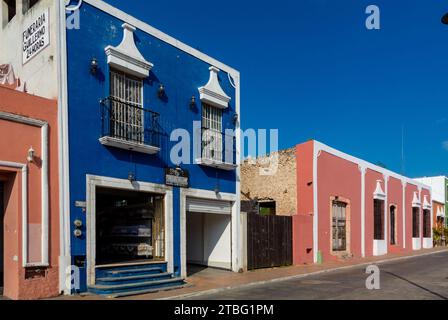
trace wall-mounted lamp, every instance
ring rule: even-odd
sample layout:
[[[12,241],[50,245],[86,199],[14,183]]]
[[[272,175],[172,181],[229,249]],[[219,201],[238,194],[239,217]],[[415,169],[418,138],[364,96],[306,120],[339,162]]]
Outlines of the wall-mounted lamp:
[[[27,153],[27,161],[29,162],[33,162],[34,160],[35,155],[35,151],[31,146]]]
[[[233,123],[236,124],[237,123],[239,119],[239,116],[236,112],[233,116]]]
[[[190,105],[190,109],[194,110],[196,107],[196,103],[195,96],[192,96],[190,100],[190,104],[188,105]]]
[[[81,220],[80,219],[76,219],[74,222],[74,226],[77,228],[81,228],[82,226],[83,225]]]
[[[128,179],[131,183],[135,181],[135,174],[133,172],[129,172],[128,175]]]
[[[82,236],[82,231],[79,229],[75,229],[73,233],[74,233],[74,236],[78,238]]]
[[[93,57],[90,63],[90,72],[93,76],[94,75],[97,73],[98,67],[98,62],[96,58],[94,57]]]
[[[159,98],[163,98],[165,95],[165,88],[163,84],[160,84],[158,91],[158,96]]]

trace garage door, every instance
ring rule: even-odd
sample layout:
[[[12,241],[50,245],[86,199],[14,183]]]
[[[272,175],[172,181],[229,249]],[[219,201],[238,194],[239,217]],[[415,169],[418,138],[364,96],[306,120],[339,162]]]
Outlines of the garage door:
[[[226,214],[230,215],[232,211],[232,203],[227,201],[211,200],[207,199],[191,198],[187,198],[187,211],[190,212],[204,213],[221,214]]]

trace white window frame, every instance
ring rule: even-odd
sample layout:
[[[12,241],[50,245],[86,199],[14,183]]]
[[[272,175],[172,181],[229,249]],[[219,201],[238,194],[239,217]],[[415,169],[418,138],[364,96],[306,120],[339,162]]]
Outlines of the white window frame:
[[[215,107],[212,105],[202,102],[202,135],[201,140],[202,144],[201,153],[203,159],[212,160],[222,162],[223,156],[223,125],[222,123],[223,113],[222,109]]]
[[[125,140],[129,140],[143,144],[145,139],[145,129],[143,105],[143,80],[132,76],[124,72],[110,68],[110,97],[114,99],[111,102],[111,108],[119,119],[115,121],[114,128],[114,134],[117,135],[117,129],[119,132],[118,136],[123,138]],[[127,129],[135,127],[138,132],[128,139],[127,136],[123,137],[123,130],[122,125]],[[139,112],[135,108],[129,118],[129,113],[125,112],[132,108],[127,105],[129,104],[133,105],[137,108],[141,108]],[[136,122],[136,117],[140,111],[140,121]],[[128,92],[134,90],[136,92]]]

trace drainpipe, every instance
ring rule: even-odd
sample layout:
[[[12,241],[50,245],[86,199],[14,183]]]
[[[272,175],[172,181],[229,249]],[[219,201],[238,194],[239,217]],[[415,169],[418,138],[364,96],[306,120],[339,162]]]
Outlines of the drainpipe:
[[[70,215],[69,180],[68,138],[68,121],[67,76],[66,28],[66,16],[65,7],[62,1],[55,1],[56,14],[58,18],[56,23],[57,41],[57,56],[58,92],[58,135],[59,169],[59,195],[60,227],[59,225],[60,241],[59,274],[59,290],[68,296],[71,292],[71,288],[67,288],[66,281],[71,275],[70,239]]]

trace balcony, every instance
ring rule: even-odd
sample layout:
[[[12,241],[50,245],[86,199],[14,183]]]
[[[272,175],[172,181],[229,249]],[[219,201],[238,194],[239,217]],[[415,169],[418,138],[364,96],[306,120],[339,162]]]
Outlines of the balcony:
[[[102,132],[101,137],[99,140],[102,145],[148,154],[157,154],[160,150],[160,145],[161,135],[158,129],[158,124],[159,114],[141,107],[141,106],[112,97],[109,97],[100,101],[101,112]]]
[[[236,140],[234,135],[230,135],[208,128],[203,127],[201,130],[201,144],[200,157],[195,160],[196,164],[229,171],[233,170],[237,167],[236,162]]]

